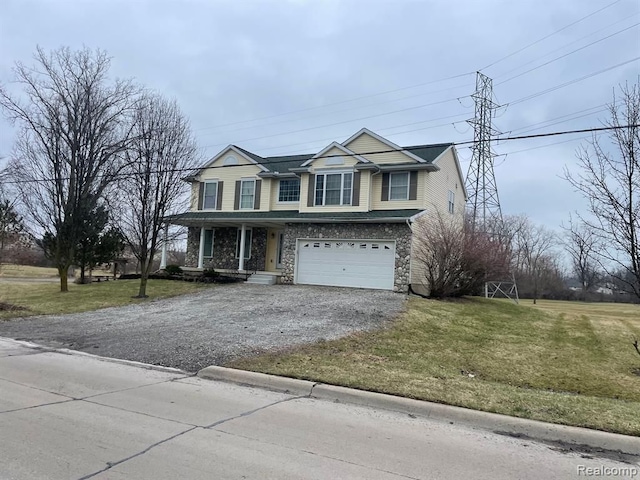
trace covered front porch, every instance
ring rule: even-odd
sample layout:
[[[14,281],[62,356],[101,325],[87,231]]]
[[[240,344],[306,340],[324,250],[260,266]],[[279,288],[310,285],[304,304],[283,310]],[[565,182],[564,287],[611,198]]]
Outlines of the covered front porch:
[[[213,269],[217,272],[225,274],[235,274],[268,273],[276,276],[280,276],[282,269],[283,245],[285,224],[279,222],[257,221],[241,221],[209,218],[198,221],[184,219],[176,219],[170,223],[186,226],[188,230],[187,235],[187,251],[183,269],[187,271],[200,272],[206,269]]]

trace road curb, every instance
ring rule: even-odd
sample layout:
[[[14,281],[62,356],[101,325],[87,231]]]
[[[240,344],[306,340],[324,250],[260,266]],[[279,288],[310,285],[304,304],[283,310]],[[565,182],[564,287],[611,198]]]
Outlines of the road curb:
[[[217,366],[210,366],[197,373],[200,378],[228,382],[310,397],[319,400],[358,405],[399,412],[431,419],[436,421],[461,424],[472,428],[485,430],[513,437],[549,443],[566,448],[579,447],[616,452],[634,456],[640,456],[640,438],[584,428],[554,424],[493,413],[478,411],[465,408],[331,385]]]
[[[230,382],[248,386],[257,387],[300,396],[310,396],[313,389],[316,384],[314,382],[247,371],[216,366],[210,366],[198,371],[197,376],[204,379]]]
[[[5,337],[0,337],[0,341],[8,343],[13,343],[19,346],[42,352],[59,353],[61,354],[86,357],[105,362],[137,367],[145,369],[188,376],[194,375],[193,374],[176,368],[150,364],[136,361],[107,357],[71,349],[50,347],[31,342],[12,339]]]

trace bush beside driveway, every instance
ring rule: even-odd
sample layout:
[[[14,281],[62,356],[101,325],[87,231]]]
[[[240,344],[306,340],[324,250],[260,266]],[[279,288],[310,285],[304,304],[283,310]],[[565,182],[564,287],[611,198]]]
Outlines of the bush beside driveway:
[[[67,315],[18,318],[0,323],[0,336],[30,341],[49,346],[74,349],[99,355],[179,368],[192,373],[208,365],[221,365],[241,357],[307,343],[338,338],[353,332],[379,328],[404,310],[405,296],[386,291],[322,287],[277,285],[273,286],[252,285],[241,283],[208,288],[198,293],[132,305]]]

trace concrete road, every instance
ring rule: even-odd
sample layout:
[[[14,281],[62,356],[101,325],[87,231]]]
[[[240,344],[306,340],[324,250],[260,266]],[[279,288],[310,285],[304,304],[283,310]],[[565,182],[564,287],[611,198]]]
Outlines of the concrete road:
[[[561,479],[585,477],[584,472],[606,471],[640,476],[638,464],[554,450],[546,445],[404,414],[328,402],[197,378],[177,371],[159,371],[86,356],[36,350],[0,339],[0,478],[19,479],[257,479],[275,478],[282,479]]]

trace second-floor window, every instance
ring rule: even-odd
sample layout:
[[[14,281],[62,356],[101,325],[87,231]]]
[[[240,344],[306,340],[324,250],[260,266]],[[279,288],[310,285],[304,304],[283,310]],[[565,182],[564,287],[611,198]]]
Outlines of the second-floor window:
[[[255,180],[251,179],[241,180],[240,197],[240,209],[254,209],[255,193]]]
[[[455,193],[449,189],[448,194],[448,210],[450,214],[453,214],[455,209]]]
[[[351,205],[353,172],[343,172],[341,173],[322,173],[316,175],[315,205]]]
[[[300,198],[300,180],[297,178],[293,179],[281,179],[279,182],[279,187],[278,202],[299,202]]]
[[[204,190],[203,209],[217,209],[217,195],[218,185],[217,181],[213,182],[206,182],[204,186]]]
[[[410,176],[409,172],[402,172],[400,173],[391,173],[389,177],[389,200],[409,200],[409,180]]]

